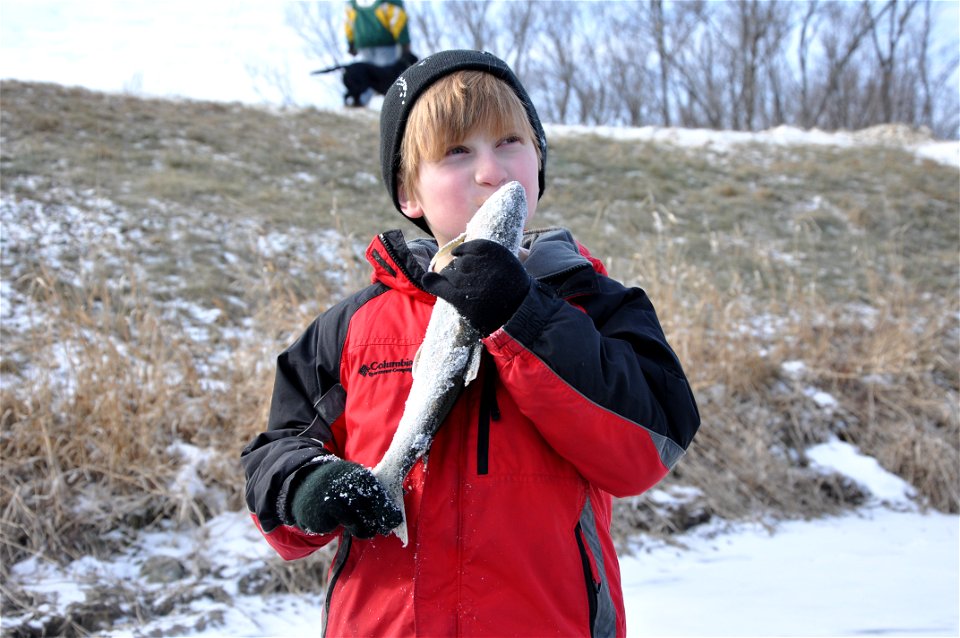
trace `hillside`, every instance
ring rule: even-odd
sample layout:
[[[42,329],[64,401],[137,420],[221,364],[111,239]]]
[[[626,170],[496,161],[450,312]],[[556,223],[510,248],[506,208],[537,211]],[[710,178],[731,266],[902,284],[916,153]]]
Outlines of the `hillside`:
[[[368,112],[272,111],[231,104],[140,99],[43,84],[4,82],[0,86],[0,318],[3,487],[0,491],[3,616],[29,618],[49,629],[108,627],[118,600],[136,599],[137,613],[157,616],[177,601],[116,592],[68,617],[42,613],[43,602],[8,579],[11,566],[33,555],[55,560],[120,553],[139,530],[190,528],[217,515],[243,509],[239,450],[264,425],[275,356],[314,316],[369,277],[362,252],[373,233],[404,225],[379,182],[376,115]],[[769,144],[749,139],[733,145],[691,146],[549,127],[548,185],[534,225],[567,225],[620,280],[646,288],[693,383],[703,418],[702,430],[676,472],[653,494],[618,502],[615,525],[621,543],[641,535],[664,538],[705,522],[818,517],[855,507],[867,497],[864,486],[808,462],[807,448],[836,438],[852,444],[913,486],[919,505],[948,513],[960,512],[960,352],[960,182],[957,168],[920,157],[899,142],[868,135],[860,145]],[[266,574],[242,573],[249,591],[292,591],[321,587],[324,553],[302,564],[269,563]],[[28,635],[27,622],[4,633]]]

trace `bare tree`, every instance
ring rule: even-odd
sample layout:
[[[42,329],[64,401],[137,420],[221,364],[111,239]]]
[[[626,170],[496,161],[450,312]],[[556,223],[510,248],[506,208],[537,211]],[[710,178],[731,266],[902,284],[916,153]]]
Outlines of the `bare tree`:
[[[910,0],[902,5],[895,0],[890,0],[886,5],[889,9],[887,13],[889,24],[886,30],[886,40],[881,44],[878,19],[873,21],[874,27],[871,33],[874,48],[881,72],[879,91],[879,95],[882,111],[881,122],[891,122],[894,118],[893,90],[895,80],[894,73],[897,62],[897,50],[906,32],[910,15],[918,4],[918,0]],[[867,3],[866,11],[871,13],[871,7]]]
[[[607,124],[612,123],[616,115],[610,111],[611,107],[611,93],[615,90],[619,92],[630,91],[632,87],[618,86],[612,87],[608,79],[609,67],[605,68],[601,59],[601,54],[593,47],[578,46],[579,53],[578,60],[582,72],[576,74],[572,81],[573,92],[576,99],[577,113],[576,122],[594,125]]]
[[[933,112],[932,95],[929,68],[929,51],[931,28],[931,1],[927,0],[924,4],[924,15],[919,42],[919,50],[917,54],[920,62],[919,77],[923,97],[921,109],[922,113],[921,118],[924,123],[932,128]]]
[[[580,66],[575,52],[570,45],[572,34],[571,24],[573,15],[578,9],[575,3],[555,3],[555,9],[541,16],[543,28],[542,39],[542,49],[536,61],[530,60],[533,65],[530,81],[541,93],[541,103],[545,102],[546,120],[565,124],[568,120],[568,115],[572,113],[574,98],[573,88],[578,70]]]
[[[680,100],[679,96],[683,90],[682,83],[675,80],[680,66],[684,64],[682,53],[688,50],[696,41],[699,32],[703,27],[707,10],[706,2],[702,0],[687,0],[683,2],[672,2],[664,14],[664,44],[662,49],[658,47],[658,54],[666,60],[667,92],[660,97],[668,109],[669,119],[662,119],[661,124],[665,126],[671,125],[674,118],[671,102],[679,104]]]
[[[570,33],[565,42],[574,53],[574,60],[580,71],[573,75],[573,90],[576,100],[577,116],[573,121],[588,124],[622,124],[625,120],[622,105],[622,95],[642,94],[643,59],[617,60],[615,44],[632,38],[630,31],[619,32],[615,26],[621,7],[627,4],[632,26],[631,31],[639,31],[640,25],[634,10],[641,6],[640,2],[616,3],[581,2],[576,4],[577,9],[567,16]],[[598,38],[596,34],[618,34],[613,40]],[[637,48],[648,50],[642,39],[638,39]],[[629,65],[627,70],[622,68],[623,63]],[[632,73],[629,67],[636,69]]]
[[[422,57],[449,47],[444,44],[448,30],[444,28],[445,17],[444,10],[432,2],[416,2],[411,4],[408,13],[410,24],[411,46],[413,51]]]
[[[278,95],[281,106],[291,106],[295,104],[289,69],[268,66],[263,64],[247,63],[245,69],[248,75],[252,79],[254,91],[266,102],[276,103]]]
[[[808,126],[812,118],[809,94],[810,90],[808,65],[811,57],[810,50],[811,44],[815,41],[816,31],[818,27],[820,14],[818,0],[809,0],[800,23],[799,32],[799,41],[797,54],[800,76],[800,100],[799,123],[803,126]]]
[[[346,37],[344,29],[345,5],[339,2],[296,2],[286,5],[286,22],[300,37],[308,53],[322,62],[339,63],[346,55]]]
[[[848,103],[852,96],[852,83],[859,75],[856,69],[852,69],[849,65],[858,53],[864,41],[874,30],[876,21],[890,10],[891,2],[886,3],[875,16],[869,8],[869,0],[863,0],[853,14],[845,10],[847,5],[836,3],[824,5],[830,9],[831,17],[836,17],[831,22],[834,26],[833,30],[825,34],[821,40],[826,53],[826,81],[822,86],[818,105],[812,109],[812,121],[807,125],[818,125],[825,124],[827,128],[843,127],[851,120]],[[831,106],[835,117],[821,123],[821,119]],[[847,111],[846,117],[839,114]]]
[[[478,50],[490,50],[495,40],[495,26],[490,18],[493,4],[482,0],[459,0],[444,5],[448,18],[447,25],[454,25],[467,36],[467,42],[462,47]]]
[[[917,56],[925,62],[921,81],[924,95],[923,123],[929,126],[938,137],[953,139],[960,137],[960,91],[958,91],[958,69],[960,69],[960,47],[955,39],[948,42],[940,42],[939,46],[934,46],[932,41],[926,41],[930,38],[931,18],[931,2],[927,1],[926,5],[921,52]],[[938,65],[934,65],[933,60],[938,60]]]
[[[781,80],[778,76],[784,68],[778,63],[783,55],[783,42],[790,29],[790,5],[776,0],[738,0],[720,5],[709,28],[717,34],[719,58],[712,59],[709,63],[724,68],[726,97],[724,101],[725,124],[731,128],[741,130],[753,130],[770,122],[774,118],[770,115],[771,83],[779,87]]]
[[[506,60],[528,88],[545,120],[561,123],[655,124],[751,130],[787,123],[803,127],[852,128],[893,121],[930,126],[938,135],[957,136],[960,113],[957,73],[960,63],[956,37],[945,43],[943,32],[933,28],[942,5],[930,0],[860,0],[841,2],[774,0],[735,0],[719,3],[702,0],[603,0],[594,2],[537,0],[445,1],[407,0],[413,50],[422,57],[446,48],[487,49]],[[344,59],[343,6],[341,2],[301,2],[290,5],[287,19],[304,41],[306,51],[324,64]],[[281,82],[259,71],[260,77],[282,91]]]
[[[724,70],[725,64],[719,62],[724,55],[724,47],[719,41],[718,29],[711,26],[712,15],[716,5],[704,5],[695,13],[693,30],[686,47],[675,49],[672,55],[672,67],[677,84],[675,96],[679,117],[678,122],[681,126],[719,128],[724,127],[725,105],[724,88],[728,82],[728,71]]]
[[[651,7],[645,3],[635,3],[628,12],[612,12],[605,16],[600,29],[604,32],[617,34],[606,49],[604,59],[596,63],[604,86],[608,88],[611,112],[606,123],[626,124],[636,126],[660,121],[664,114],[663,86],[656,83],[656,69],[665,69],[670,63],[649,65],[644,63],[655,55],[655,26],[651,26]]]
[[[548,2],[527,0],[508,2],[506,6],[505,20],[506,24],[506,35],[509,39],[509,48],[505,60],[519,77],[525,77],[527,73],[527,64],[528,52],[530,45],[537,37],[536,17],[546,10]]]
[[[669,127],[671,123],[668,86],[669,80],[670,58],[667,51],[666,44],[667,37],[666,32],[666,21],[664,15],[663,0],[651,0],[650,5],[652,18],[651,22],[654,40],[658,58],[658,65],[661,101],[661,117],[663,125]]]

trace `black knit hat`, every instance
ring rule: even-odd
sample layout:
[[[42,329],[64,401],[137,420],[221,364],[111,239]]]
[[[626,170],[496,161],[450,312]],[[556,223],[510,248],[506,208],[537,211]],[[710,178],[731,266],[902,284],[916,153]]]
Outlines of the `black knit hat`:
[[[427,57],[407,69],[394,83],[385,95],[381,110],[380,123],[380,145],[383,181],[398,211],[401,210],[397,189],[397,176],[401,163],[400,149],[410,111],[416,101],[430,85],[446,76],[461,70],[471,70],[487,72],[504,81],[512,88],[525,108],[540,149],[541,158],[538,199],[542,195],[545,187],[544,174],[547,156],[547,145],[545,135],[536,111],[525,89],[506,63],[490,53],[473,50],[446,50]],[[425,219],[422,217],[410,220],[426,232],[430,233]]]

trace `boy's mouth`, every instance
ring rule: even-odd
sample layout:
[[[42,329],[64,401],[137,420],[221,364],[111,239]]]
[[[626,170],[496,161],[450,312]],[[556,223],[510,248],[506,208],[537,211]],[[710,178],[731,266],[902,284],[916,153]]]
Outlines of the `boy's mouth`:
[[[496,188],[481,198],[475,201],[475,207],[477,210],[491,197],[497,192]]]

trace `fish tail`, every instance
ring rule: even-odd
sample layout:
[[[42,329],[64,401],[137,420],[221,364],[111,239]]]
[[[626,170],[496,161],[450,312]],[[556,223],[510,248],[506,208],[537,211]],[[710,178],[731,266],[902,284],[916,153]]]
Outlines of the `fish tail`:
[[[402,482],[396,489],[391,488],[388,492],[388,495],[400,511],[402,519],[399,525],[391,531],[401,540],[403,546],[406,547],[408,543],[408,535],[407,520],[404,503],[402,486]]]
[[[408,531],[407,526],[406,519],[404,516],[404,520],[397,527],[392,530],[392,533],[396,535],[401,542],[403,547],[406,547],[408,544]]]
[[[407,520],[404,503],[402,481],[392,481],[385,483],[384,487],[388,497],[394,504],[401,513],[402,519],[398,526],[391,530],[401,541],[405,548],[408,543],[408,537]],[[374,470],[375,476],[378,472]],[[382,477],[378,477],[382,482]]]

